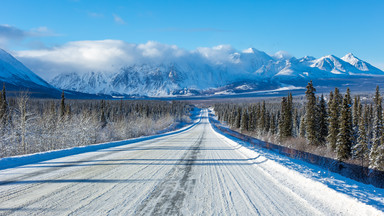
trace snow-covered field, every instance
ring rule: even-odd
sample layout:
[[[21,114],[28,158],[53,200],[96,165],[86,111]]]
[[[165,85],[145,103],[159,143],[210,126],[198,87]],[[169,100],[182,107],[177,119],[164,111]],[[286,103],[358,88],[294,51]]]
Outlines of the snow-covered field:
[[[349,181],[345,181],[345,192],[309,174],[318,170],[299,163],[300,170],[277,156],[262,150],[252,150],[214,131],[207,118],[207,111],[204,111],[202,120],[196,125],[189,129],[128,144],[21,166],[0,171],[0,215],[159,215],[384,215],[383,189],[375,189],[371,186],[367,186]],[[363,200],[364,194],[356,194],[363,193],[367,196],[376,196],[375,202],[367,202]],[[338,177],[328,179],[339,181]]]

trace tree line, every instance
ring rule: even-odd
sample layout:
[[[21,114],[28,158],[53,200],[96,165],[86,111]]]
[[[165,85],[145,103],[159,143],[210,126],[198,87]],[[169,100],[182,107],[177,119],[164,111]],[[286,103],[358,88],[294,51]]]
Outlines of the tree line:
[[[33,153],[77,146],[80,146],[153,134],[161,130],[174,128],[181,122],[190,121],[189,116],[193,106],[184,102],[171,101],[107,100],[67,100],[63,91],[61,100],[37,99],[31,98],[27,92],[21,93],[18,97],[7,98],[5,86],[2,88],[0,99],[0,157],[6,157],[16,155]]]
[[[214,109],[219,121],[225,122],[233,128],[239,130],[243,133],[248,133],[261,139],[268,140],[272,137],[274,142],[282,144],[300,142],[300,140],[306,140],[302,150],[316,149],[311,151],[324,156],[326,151],[331,153],[338,161],[360,161],[361,165],[366,166],[370,168],[384,171],[384,139],[383,116],[382,98],[380,94],[380,90],[378,85],[371,101],[364,97],[364,101],[358,94],[352,99],[351,93],[349,87],[343,96],[337,87],[326,96],[316,96],[316,91],[311,80],[307,85],[304,100],[293,100],[292,93],[281,99],[280,103],[265,102],[241,104],[225,103],[215,104]]]

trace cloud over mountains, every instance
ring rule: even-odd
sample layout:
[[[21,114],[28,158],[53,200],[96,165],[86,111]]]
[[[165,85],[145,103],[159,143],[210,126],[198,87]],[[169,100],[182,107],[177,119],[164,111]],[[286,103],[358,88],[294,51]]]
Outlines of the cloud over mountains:
[[[138,65],[146,63],[157,64],[166,64],[175,61],[181,61],[184,59],[215,63],[220,63],[230,61],[228,56],[236,50],[229,45],[221,45],[214,47],[201,47],[191,51],[180,48],[175,45],[168,45],[152,41],[142,44],[137,44],[129,43],[119,40],[101,40],[97,41],[78,41],[66,43],[66,44],[48,49],[17,51],[12,53],[20,60],[38,74],[43,77],[49,79],[60,73],[75,72],[79,73],[92,71],[99,72],[116,72],[119,68],[129,65]]]

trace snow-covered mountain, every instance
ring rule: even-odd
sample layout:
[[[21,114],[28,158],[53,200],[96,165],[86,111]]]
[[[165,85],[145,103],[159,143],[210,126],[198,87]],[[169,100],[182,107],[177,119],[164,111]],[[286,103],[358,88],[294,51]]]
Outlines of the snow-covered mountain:
[[[206,61],[202,58],[181,58],[169,63],[159,64],[144,63],[139,65],[127,65],[115,73],[91,72],[83,74],[71,73],[60,74],[49,82],[59,88],[94,94],[125,95],[160,96],[184,95],[225,92],[237,90],[246,91],[269,90],[290,85],[304,86],[308,80],[341,78],[346,79],[353,79],[363,76],[367,77],[380,75],[384,76],[384,72],[368,63],[361,60],[350,53],[341,58],[331,55],[325,56],[317,59],[309,56],[298,59],[282,54],[272,56],[253,48],[239,52],[233,51],[223,60],[218,62]]]
[[[11,55],[2,49],[0,49],[0,83],[6,85],[7,90],[17,91],[21,90],[22,92],[27,90],[37,95],[44,96],[55,94],[59,96],[59,90],[48,83],[29,69],[25,66],[19,61]]]
[[[341,58],[331,55],[325,56],[317,59],[308,55],[298,59],[283,53],[278,53],[272,56],[256,49],[251,48],[241,51],[232,50],[220,55],[220,58],[209,58],[197,52],[172,60],[165,61],[161,63],[143,62],[136,64],[128,64],[113,72],[93,71],[79,73],[75,72],[62,73],[52,79],[49,84],[26,67],[20,62],[5,51],[0,49],[0,81],[14,89],[28,89],[41,92],[59,92],[59,89],[84,93],[102,95],[149,96],[156,97],[182,95],[196,95],[231,94],[280,89],[303,87],[310,80],[316,80],[323,85],[328,85],[334,87],[340,85],[349,85],[353,83],[361,85],[370,85],[375,83],[379,80],[384,80],[384,72],[350,53]]]
[[[2,49],[0,49],[0,82],[4,82],[18,86],[33,87],[37,87],[54,88],[44,80],[38,76],[11,55]]]

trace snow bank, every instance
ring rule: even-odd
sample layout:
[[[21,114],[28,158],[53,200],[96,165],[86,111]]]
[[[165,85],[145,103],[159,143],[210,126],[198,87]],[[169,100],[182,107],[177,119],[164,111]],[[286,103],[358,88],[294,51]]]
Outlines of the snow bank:
[[[354,199],[368,205],[372,206],[381,211],[384,211],[384,189],[378,188],[372,185],[362,183],[347,177],[341,175],[344,173],[337,173],[326,167],[320,166],[310,161],[306,161],[301,158],[293,158],[283,152],[279,152],[277,149],[269,148],[272,144],[263,142],[251,137],[243,136],[235,137],[228,133],[232,130],[219,125],[217,120],[213,119],[211,115],[209,119],[213,129],[220,134],[233,141],[240,146],[235,148],[242,152],[250,158],[259,158],[260,155],[269,160],[277,162],[279,165],[279,169],[274,169],[271,165],[276,166],[278,165],[269,163],[265,170],[268,172],[273,172],[277,170],[285,170],[284,172],[292,174],[292,179],[299,184],[313,180],[317,184],[308,184],[308,191],[311,191],[310,186],[328,188],[349,196],[349,199]],[[286,183],[291,182],[286,179],[280,179]],[[290,185],[290,188],[294,189],[298,185]],[[254,140],[258,140],[259,144],[253,144]],[[306,181],[303,177],[310,179]],[[300,182],[298,178],[304,179]],[[360,215],[367,215],[366,212]],[[235,135],[240,134],[235,131]],[[355,215],[359,215],[358,210]],[[384,181],[381,177],[380,181]],[[265,148],[262,143],[266,146]]]
[[[4,158],[0,159],[0,170],[11,168],[24,165],[40,162],[53,159],[74,155],[98,150],[130,144],[148,140],[157,138],[176,134],[184,132],[190,129],[199,123],[201,119],[201,115],[197,118],[190,124],[186,126],[183,124],[178,124],[184,126],[183,128],[173,131],[169,131],[176,128],[174,127],[170,127],[168,132],[163,130],[161,134],[146,136],[119,141],[83,146],[65,149],[31,154]]]

